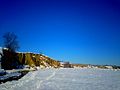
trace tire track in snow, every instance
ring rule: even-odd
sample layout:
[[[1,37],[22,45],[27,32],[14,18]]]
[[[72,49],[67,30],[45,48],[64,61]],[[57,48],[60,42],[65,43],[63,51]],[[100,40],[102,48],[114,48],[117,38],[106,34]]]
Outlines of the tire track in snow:
[[[55,70],[50,76],[45,79],[48,80],[55,76],[56,72]]]
[[[34,80],[35,76],[36,76],[37,72],[31,72],[30,71],[29,76],[26,76],[19,80],[18,83],[17,83],[11,87],[12,89],[16,87],[20,87],[33,80]],[[25,77],[26,77],[26,78],[25,79]],[[20,83],[19,84],[19,82],[20,82]]]
[[[39,84],[37,84],[37,89],[39,89],[42,83],[49,80],[55,76],[56,72],[56,69],[50,76],[46,77],[47,78],[39,82]]]

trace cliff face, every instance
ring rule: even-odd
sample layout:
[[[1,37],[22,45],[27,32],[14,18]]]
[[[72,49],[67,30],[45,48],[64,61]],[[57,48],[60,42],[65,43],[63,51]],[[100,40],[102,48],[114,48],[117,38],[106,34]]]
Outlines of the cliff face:
[[[22,68],[23,65],[28,65],[32,67],[40,66],[41,67],[51,67],[56,68],[60,67],[60,63],[57,61],[50,58],[46,56],[41,54],[29,53],[20,53],[22,52],[19,53],[11,52],[7,49],[3,49],[3,53],[0,55],[2,55],[1,58],[1,65],[3,69],[13,69]]]
[[[34,66],[32,67],[37,66],[49,67],[53,67],[56,68],[60,67],[60,63],[59,62],[48,57],[41,54],[29,53],[17,53],[18,58],[20,62],[20,63],[31,66]]]

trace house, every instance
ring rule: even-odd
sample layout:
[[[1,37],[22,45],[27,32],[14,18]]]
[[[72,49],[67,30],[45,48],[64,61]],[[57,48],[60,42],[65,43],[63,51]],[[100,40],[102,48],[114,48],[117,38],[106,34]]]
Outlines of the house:
[[[72,65],[68,62],[62,62],[61,65],[61,67],[66,68],[72,68]]]

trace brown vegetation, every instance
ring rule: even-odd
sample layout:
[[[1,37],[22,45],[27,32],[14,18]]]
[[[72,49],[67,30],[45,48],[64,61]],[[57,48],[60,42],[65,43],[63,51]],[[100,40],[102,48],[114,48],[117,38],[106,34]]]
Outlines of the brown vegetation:
[[[60,63],[59,62],[52,59],[48,57],[41,54],[27,53],[17,53],[17,55],[19,59],[20,63],[27,65],[29,65],[33,67],[36,66],[40,66],[41,65],[47,67],[48,66],[55,67],[56,68],[60,66]]]

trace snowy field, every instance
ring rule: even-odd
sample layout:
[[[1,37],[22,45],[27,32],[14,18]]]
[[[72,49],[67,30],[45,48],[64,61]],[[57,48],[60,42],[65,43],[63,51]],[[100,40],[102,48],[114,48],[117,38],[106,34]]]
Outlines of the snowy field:
[[[32,72],[30,72],[22,78],[17,81],[5,82],[7,83],[0,84],[0,90],[120,90],[120,71],[105,70],[99,69],[74,69],[70,68],[72,69],[45,69]]]

